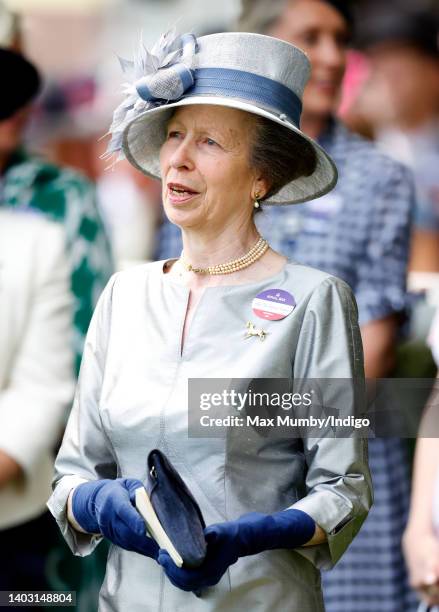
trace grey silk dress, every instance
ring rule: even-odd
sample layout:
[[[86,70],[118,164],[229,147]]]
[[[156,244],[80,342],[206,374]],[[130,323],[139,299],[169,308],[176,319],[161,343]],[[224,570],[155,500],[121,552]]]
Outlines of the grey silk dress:
[[[190,290],[163,272],[163,262],[150,263],[114,275],[100,299],[88,333],[75,402],[55,465],[54,491],[48,505],[73,553],[84,556],[91,553],[101,538],[78,533],[70,527],[66,517],[66,504],[70,490],[85,480],[122,477],[147,478],[146,456],[151,448],[160,448],[167,454],[197,499],[207,524],[230,520],[250,511],[269,513],[291,507],[306,511],[329,536],[326,544],[289,550],[274,550],[237,560],[216,586],[203,591],[200,597],[174,588],[156,561],[114,546],[110,548],[105,579],[100,594],[99,610],[125,612],[199,612],[247,610],[254,612],[323,612],[319,568],[328,568],[340,557],[361,526],[371,504],[371,489],[366,442],[359,438],[270,438],[255,430],[249,439],[248,431],[230,427],[222,438],[197,438],[188,435],[188,378],[253,378],[363,378],[362,349],[355,302],[347,285],[333,276],[289,261],[279,274],[256,283],[206,288],[197,307],[181,353],[181,339]],[[252,299],[267,289],[281,289],[292,294],[297,307],[282,320],[264,321],[253,314]],[[332,398],[332,404],[349,413],[359,399],[353,391]],[[257,336],[244,339],[248,320],[268,333],[263,343]]]

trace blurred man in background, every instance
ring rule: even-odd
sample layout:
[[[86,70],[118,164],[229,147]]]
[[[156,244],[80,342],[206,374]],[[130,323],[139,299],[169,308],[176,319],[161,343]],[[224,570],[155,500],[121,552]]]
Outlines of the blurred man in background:
[[[49,589],[45,574],[47,555],[58,537],[46,510],[46,498],[50,491],[53,468],[53,450],[59,438],[73,394],[74,384],[72,330],[72,298],[70,288],[70,272],[65,253],[65,235],[62,227],[36,211],[24,211],[0,206],[0,551],[0,591]],[[32,65],[15,52],[0,49],[0,78],[13,73],[16,79],[14,87],[4,88],[0,100],[0,152],[20,129],[23,118],[22,110],[38,91],[39,76]]]
[[[0,104],[0,211],[17,211],[31,215],[38,214],[48,223],[54,223],[63,238],[62,242],[68,273],[68,285],[73,311],[70,333],[65,342],[70,343],[74,356],[74,371],[78,373],[86,332],[96,303],[113,270],[113,258],[103,223],[96,204],[95,188],[89,180],[75,171],[55,165],[27,152],[23,146],[25,127],[31,114],[32,102],[40,87],[40,77],[35,67],[18,55],[34,77],[35,86],[22,96],[20,86],[26,83],[9,62],[0,62],[0,74],[2,85]],[[77,590],[77,601],[81,610],[92,611],[96,609],[98,586],[101,582],[107,549],[103,546],[99,554],[84,562],[71,558],[58,533],[40,528],[34,538],[41,543],[39,558],[39,576],[50,566],[50,589],[54,587]],[[21,48],[18,18],[12,16],[0,1],[0,49]],[[35,588],[30,578],[18,573],[17,580],[23,590]],[[26,533],[19,528],[23,536],[22,544],[23,560],[33,546],[26,547],[32,528]],[[16,506],[23,505],[15,514],[28,516],[25,497],[19,497]],[[46,498],[50,480],[41,485],[41,480],[35,479],[34,483]],[[12,531],[6,542],[17,544],[18,532]],[[34,564],[31,552],[23,564]],[[8,557],[2,556],[0,574]],[[44,326],[42,326],[41,344],[45,344]],[[70,406],[64,406],[64,423]],[[47,377],[48,393],[51,387],[51,380]],[[62,434],[62,427],[58,428],[58,439]],[[39,478],[48,478],[47,470]],[[48,422],[48,441],[51,430]],[[40,358],[36,350],[34,359]],[[27,457],[33,458],[30,449]]]

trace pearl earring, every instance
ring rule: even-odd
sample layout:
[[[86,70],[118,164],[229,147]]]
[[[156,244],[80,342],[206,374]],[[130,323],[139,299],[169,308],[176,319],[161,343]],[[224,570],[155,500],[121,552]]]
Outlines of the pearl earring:
[[[259,209],[260,208],[260,204],[258,200],[260,196],[260,194],[261,193],[257,192],[254,197],[255,197],[254,207],[255,209]]]

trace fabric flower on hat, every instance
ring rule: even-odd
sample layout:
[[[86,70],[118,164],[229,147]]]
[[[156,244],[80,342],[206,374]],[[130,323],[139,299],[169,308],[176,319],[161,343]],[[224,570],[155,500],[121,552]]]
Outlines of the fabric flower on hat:
[[[123,159],[124,155],[122,151],[122,137],[125,126],[132,120],[147,109],[165,104],[170,101],[178,100],[188,88],[194,84],[194,77],[192,68],[194,55],[197,51],[197,42],[195,36],[189,33],[177,35],[175,27],[161,36],[149,52],[141,40],[138,52],[133,61],[119,58],[120,63],[127,80],[122,86],[122,91],[125,97],[122,103],[116,108],[108,134],[112,135],[104,157],[110,157],[113,153],[118,153],[117,160]]]

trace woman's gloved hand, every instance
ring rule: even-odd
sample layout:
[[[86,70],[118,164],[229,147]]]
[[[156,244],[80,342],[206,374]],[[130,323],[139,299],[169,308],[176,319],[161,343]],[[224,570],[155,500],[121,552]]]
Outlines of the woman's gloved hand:
[[[88,533],[97,533],[101,534],[120,547],[152,558],[157,560],[159,549],[157,542],[147,535],[145,522],[134,506],[135,494],[136,489],[144,486],[140,480],[127,478],[123,479],[119,478],[114,480],[108,479],[87,482],[80,485],[74,490],[72,498],[72,513],[78,524]]]
[[[186,591],[198,591],[204,588],[217,584],[229,566],[236,562],[239,557],[251,555],[267,550],[281,548],[290,549],[303,545],[313,537],[316,526],[315,521],[307,514],[299,510],[290,509],[269,515],[258,513],[245,514],[236,520],[212,525],[206,528],[204,533],[208,545],[206,559],[200,567],[195,569],[178,568],[165,550],[161,549],[157,560],[163,567],[170,581],[177,587]]]

